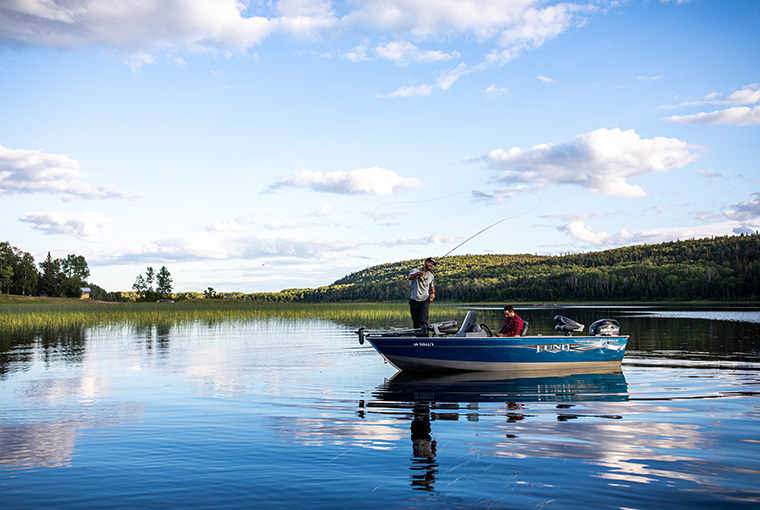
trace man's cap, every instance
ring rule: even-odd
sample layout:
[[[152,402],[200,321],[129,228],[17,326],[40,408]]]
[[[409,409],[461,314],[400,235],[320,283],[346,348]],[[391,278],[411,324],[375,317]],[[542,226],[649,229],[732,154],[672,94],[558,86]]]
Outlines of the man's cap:
[[[426,259],[425,262],[430,262],[435,265],[436,264],[436,260],[434,258],[430,257]]]

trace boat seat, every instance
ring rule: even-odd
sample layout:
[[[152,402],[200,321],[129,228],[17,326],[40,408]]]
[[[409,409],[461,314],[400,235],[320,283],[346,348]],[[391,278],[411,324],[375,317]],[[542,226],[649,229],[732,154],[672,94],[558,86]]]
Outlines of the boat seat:
[[[529,324],[529,322],[527,321],[523,321],[524,323],[520,336],[526,336],[528,330]]]
[[[554,319],[556,325],[555,330],[565,334],[567,336],[571,336],[573,332],[580,332],[584,330],[585,325],[579,323],[571,319],[560,315],[556,315]]]
[[[486,333],[477,321],[477,311],[471,310],[468,311],[460,329],[454,336],[457,337],[484,337],[488,335]]]
[[[449,334],[453,334],[457,332],[457,321],[444,321],[446,322],[435,323],[430,325],[428,329],[432,330],[434,335],[441,336]]]

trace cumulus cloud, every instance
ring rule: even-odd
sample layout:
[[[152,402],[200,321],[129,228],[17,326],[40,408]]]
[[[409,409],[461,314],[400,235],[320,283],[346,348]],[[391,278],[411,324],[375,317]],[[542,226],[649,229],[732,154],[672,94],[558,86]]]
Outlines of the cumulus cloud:
[[[594,231],[589,227],[585,225],[583,221],[574,221],[557,228],[560,232],[564,232],[574,239],[595,246],[619,246],[631,243],[634,237],[631,233],[623,229],[613,235],[603,231]]]
[[[92,240],[114,231],[114,222],[108,218],[93,212],[74,215],[63,212],[41,212],[37,213],[29,213],[21,217],[20,221],[30,224],[33,229],[52,235],[66,235],[85,240]]]
[[[420,179],[400,177],[397,173],[387,169],[378,167],[356,169],[348,172],[338,171],[328,173],[314,172],[304,169],[297,171],[294,175],[284,178],[268,188],[274,190],[287,187],[307,188],[312,190],[339,194],[361,194],[390,195],[399,189],[422,186]]]
[[[744,225],[738,228],[734,222],[723,222],[695,227],[671,227],[647,230],[639,232],[629,232],[625,228],[613,233],[595,230],[587,226],[581,221],[575,221],[556,228],[557,230],[566,234],[573,239],[597,248],[607,248],[638,244],[654,244],[678,240],[710,237],[742,233],[754,233],[750,226]]]
[[[730,219],[739,221],[756,220],[760,219],[760,193],[754,193],[752,199],[734,205],[728,210],[724,212],[724,216]]]
[[[717,93],[711,93],[699,100],[682,103],[682,106],[688,106],[709,104],[726,105],[730,108],[686,115],[674,115],[665,119],[670,121],[687,124],[721,124],[743,126],[756,125],[760,124],[760,106],[749,106],[760,102],[760,83],[754,83],[745,86],[741,89],[724,96]]]
[[[47,193],[60,195],[63,199],[82,198],[92,199],[111,198],[131,198],[135,196],[110,185],[100,186],[93,186],[82,181],[85,175],[80,172],[80,163],[65,154],[47,154],[40,150],[7,149],[0,144],[0,194]]]
[[[580,186],[599,194],[624,197],[640,197],[648,195],[641,187],[631,184],[630,180],[655,172],[663,172],[684,166],[698,159],[699,147],[674,138],[657,137],[648,139],[642,138],[633,130],[607,129],[602,128],[576,137],[568,143],[562,145],[546,144],[537,145],[529,149],[515,147],[508,150],[497,149],[479,158],[493,169],[502,171],[496,179],[503,183],[521,182],[541,186],[564,184]]]
[[[153,60],[156,51],[246,51],[276,33],[317,40],[339,34],[362,35],[374,33],[385,39],[389,33],[398,41],[375,45],[374,57],[388,59],[400,65],[423,62],[436,62],[460,57],[457,51],[425,50],[418,47],[419,42],[466,36],[494,46],[487,60],[497,64],[508,62],[527,50],[534,49],[571,28],[586,24],[585,16],[600,9],[590,3],[557,2],[549,5],[543,0],[466,0],[431,2],[427,0],[363,0],[359,2],[341,3],[330,0],[281,0],[269,2],[242,2],[237,0],[142,0],[133,3],[114,0],[10,0],[0,4],[0,42],[56,47],[103,47],[127,52],[129,64],[135,69]],[[364,43],[344,55],[355,62],[370,59],[368,44]]]
[[[89,0],[11,0],[0,5],[0,40],[21,42],[34,45],[59,47],[100,46],[130,50],[150,49],[178,45],[200,48],[210,45],[221,45],[229,47],[246,48],[256,44],[280,26],[286,30],[302,24],[305,30],[324,22],[321,11],[303,7],[308,16],[317,16],[316,21],[306,22],[286,8],[280,16],[272,19],[260,16],[246,16],[244,4],[235,0],[218,0],[214,2],[203,0],[143,0],[139,2],[123,2],[119,0],[100,0],[96,2]],[[306,5],[318,2],[301,2]]]

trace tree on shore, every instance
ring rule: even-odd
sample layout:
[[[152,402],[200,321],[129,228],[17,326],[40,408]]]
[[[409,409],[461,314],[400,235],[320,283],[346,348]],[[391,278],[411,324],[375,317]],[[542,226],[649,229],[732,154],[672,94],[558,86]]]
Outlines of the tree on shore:
[[[44,261],[39,264],[41,271],[41,275],[38,286],[38,291],[40,295],[46,295],[55,297],[59,296],[60,292],[59,280],[58,276],[60,273],[60,261],[57,259],[53,259],[50,252],[48,252],[47,257]]]
[[[0,243],[0,266],[3,270],[3,279],[2,290],[9,294],[26,295],[33,295],[37,293],[37,289],[39,277],[39,273],[32,255],[17,248],[10,245],[7,241]]]
[[[168,269],[163,265],[156,276],[156,292],[162,297],[168,297],[172,291],[172,279]]]
[[[137,276],[132,288],[139,296],[138,301],[154,301],[160,298],[165,298],[169,296],[172,290],[172,279],[170,273],[166,267],[163,265],[157,274],[151,266],[147,268],[144,276],[140,275]],[[156,284],[155,290],[153,286],[154,280]]]
[[[70,253],[66,258],[60,260],[60,291],[66,297],[81,297],[82,293],[81,289],[85,286],[90,273],[86,260],[83,256],[78,256]]]

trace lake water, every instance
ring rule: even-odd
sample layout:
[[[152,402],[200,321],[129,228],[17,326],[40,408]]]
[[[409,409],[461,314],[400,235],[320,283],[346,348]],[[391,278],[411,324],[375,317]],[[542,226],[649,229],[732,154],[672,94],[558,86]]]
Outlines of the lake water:
[[[0,501],[3,508],[534,508],[758,508],[760,501],[760,311],[754,309],[531,307],[517,310],[536,333],[550,334],[555,313],[589,324],[602,316],[618,318],[623,333],[632,335],[620,373],[519,379],[464,375],[421,378],[396,373],[368,344],[360,346],[353,332],[359,325],[319,320],[272,320],[187,325],[165,329],[93,328],[71,334],[20,340],[4,337],[0,354]],[[492,307],[480,307],[481,318],[496,329],[503,313]]]

